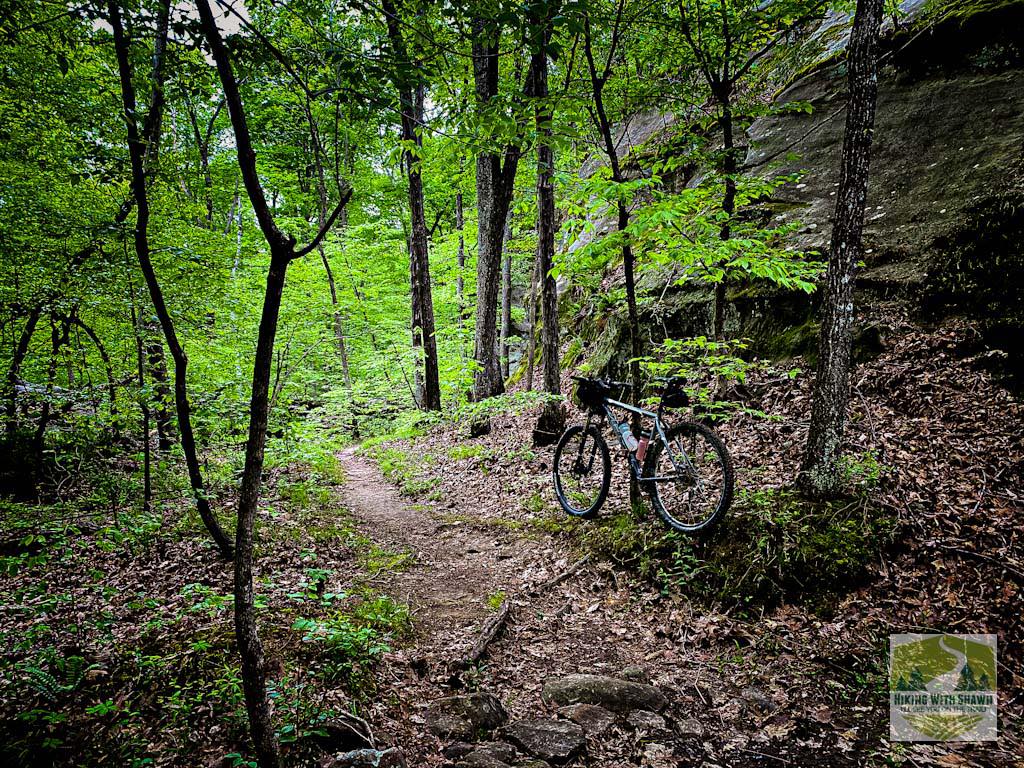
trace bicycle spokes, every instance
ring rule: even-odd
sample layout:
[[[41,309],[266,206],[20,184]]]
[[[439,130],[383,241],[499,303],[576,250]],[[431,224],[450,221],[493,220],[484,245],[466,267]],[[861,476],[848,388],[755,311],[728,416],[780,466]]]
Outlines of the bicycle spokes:
[[[589,430],[580,430],[569,437],[558,453],[555,469],[557,481],[557,490],[563,498],[568,512],[575,514],[584,514],[598,506],[607,490],[606,470],[600,446],[594,432]]]
[[[652,480],[656,487],[657,501],[661,507],[659,511],[666,520],[682,528],[699,527],[715,515],[726,494],[727,468],[723,458],[705,432],[697,430],[689,430],[672,436],[662,450],[658,452]]]

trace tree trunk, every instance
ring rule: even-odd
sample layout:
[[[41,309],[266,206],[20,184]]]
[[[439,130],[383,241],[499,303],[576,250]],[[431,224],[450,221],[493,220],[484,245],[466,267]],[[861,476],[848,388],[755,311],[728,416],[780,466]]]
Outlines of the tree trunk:
[[[534,382],[534,375],[536,359],[536,345],[539,328],[539,300],[538,296],[539,270],[540,264],[535,255],[533,267],[531,271],[531,277],[529,307],[529,322],[530,334],[527,347],[527,354],[526,391],[532,391]]]
[[[722,131],[723,147],[723,170],[725,187],[722,204],[722,209],[725,219],[720,231],[720,239],[727,242],[731,237],[731,220],[735,212],[735,205],[737,186],[735,175],[739,167],[733,133],[734,127],[731,100],[731,88],[729,84],[723,84],[719,89],[718,95],[722,111],[719,122]],[[721,342],[725,340],[724,324],[725,318],[726,278],[715,284],[715,290],[713,310],[713,333],[716,341]],[[718,389],[724,389],[724,379],[719,378]],[[720,396],[725,394],[720,391]]]
[[[224,557],[230,559],[232,555],[231,543],[221,528],[209,505],[198,459],[187,393],[187,357],[179,341],[151,261],[148,236],[149,208],[145,161],[146,143],[158,143],[160,120],[148,116],[147,125],[154,125],[157,134],[143,138],[138,131],[135,93],[131,75],[129,43],[124,35],[117,3],[110,0],[108,7],[117,56],[132,175],[131,186],[136,203],[137,215],[134,236],[136,254],[174,364],[175,372],[174,393],[182,448],[185,455],[187,470],[199,515]],[[163,90],[161,57],[154,57],[153,85],[155,93]],[[166,38],[169,0],[164,0],[158,37]],[[160,99],[155,96],[153,108],[158,108]],[[158,39],[157,50],[163,50]]]
[[[106,349],[98,335],[92,327],[87,324],[76,314],[72,314],[68,320],[82,330],[88,337],[95,347],[102,361],[107,382],[108,397],[111,416],[114,422],[114,430],[116,435],[118,431],[117,423],[118,413],[116,399],[116,385],[112,361]]]
[[[242,663],[242,684],[255,752],[260,768],[280,768],[280,752],[273,724],[272,708],[267,693],[265,660],[256,622],[253,582],[253,536],[262,474],[269,409],[269,388],[274,345],[287,265],[293,253],[294,240],[284,236],[275,225],[256,171],[255,156],[238,88],[226,49],[207,0],[197,0],[204,35],[216,64],[234,129],[238,161],[245,187],[261,230],[270,248],[271,256],[254,360],[250,407],[250,420],[239,492],[235,546],[234,597],[236,638]]]
[[[462,192],[457,192],[456,197],[456,208],[455,213],[458,236],[456,290],[458,313],[458,324],[461,331],[464,325],[466,310],[466,305],[464,291],[465,251],[464,222],[464,209]]]
[[[239,197],[239,182],[236,176],[234,191],[231,204],[226,218],[224,232],[225,236],[230,235],[234,223],[236,212],[238,208],[240,200]]]
[[[834,495],[842,489],[843,481],[839,463],[845,426],[849,389],[852,329],[854,317],[853,292],[856,265],[863,256],[862,233],[870,166],[870,156],[877,96],[878,40],[884,0],[858,0],[847,58],[849,89],[841,172],[830,249],[819,341],[819,353],[808,443],[798,482],[803,492],[816,497]]]
[[[536,100],[534,116],[538,139],[537,150],[537,179],[536,186],[538,206],[537,231],[536,269],[541,287],[542,327],[541,333],[543,388],[546,393],[557,396],[561,394],[560,379],[558,305],[556,280],[551,273],[553,265],[555,229],[555,209],[553,175],[554,159],[552,144],[552,109],[548,102],[548,67],[546,49],[548,32],[542,34],[543,43],[533,55],[533,95]],[[553,399],[545,404],[534,434],[534,443],[548,444],[556,441],[564,429],[565,415],[560,401]]]
[[[67,343],[71,323],[65,319],[59,327],[56,315],[51,312],[51,354],[48,366],[46,392],[33,440],[34,466],[33,475],[37,483],[41,475],[43,467],[46,429],[51,418],[53,393],[59,353],[62,346]]]
[[[274,728],[272,707],[267,695],[267,674],[263,648],[256,621],[253,580],[254,526],[259,500],[269,412],[269,387],[274,347],[287,266],[291,258],[290,247],[285,250],[279,245],[272,249],[254,361],[250,406],[250,421],[245,452],[245,459],[239,494],[237,527],[236,531],[234,584],[236,637],[242,661],[242,680],[251,732],[260,768],[277,768],[280,763],[279,749]]]
[[[410,260],[411,272],[410,276],[414,310],[412,319],[413,331],[423,349],[423,369],[424,387],[422,407],[429,411],[441,411],[438,358],[429,264],[428,239],[424,208],[424,195],[419,160],[411,151],[407,151],[406,158],[409,186],[409,196],[411,219]],[[407,135],[411,132],[417,147],[422,147],[422,137],[415,127],[422,124],[425,93],[424,87],[421,83],[414,92],[413,113],[407,121],[403,113],[403,134]]]
[[[338,297],[336,283],[323,240],[316,248],[326,274],[332,306],[333,328],[342,369],[345,386],[351,399],[352,386],[345,334],[345,324]],[[318,227],[324,228],[328,215],[328,201],[326,179],[323,158],[323,149],[308,97],[304,107],[312,139],[318,199]]]
[[[158,322],[149,319],[142,324],[142,331],[145,339],[147,362],[155,396],[155,420],[158,438],[158,450],[163,453],[170,450],[177,438],[176,431],[171,413],[172,394],[163,341],[161,341],[162,331]]]
[[[503,234],[504,250],[502,262],[502,267],[500,349],[500,361],[503,378],[507,379],[509,375],[509,339],[511,332],[511,303],[512,297],[511,268],[511,252],[509,246],[511,235],[511,212],[508,213]]]
[[[438,360],[429,266],[428,239],[424,208],[424,197],[419,152],[422,147],[422,135],[419,128],[423,123],[425,88],[422,82],[412,85],[403,73],[394,77],[400,100],[402,141],[407,143],[402,157],[407,175],[411,230],[409,241],[413,348],[422,350],[423,391],[420,406],[424,410],[437,411],[441,409]],[[398,65],[405,67],[413,64],[408,56],[395,6],[391,0],[384,0],[382,5],[386,18],[389,39]]]
[[[479,401],[505,392],[498,352],[498,297],[503,246],[503,230],[510,203],[519,157],[519,150],[511,144],[503,152],[504,159],[492,150],[481,152],[476,159],[476,176],[478,227],[477,262],[477,304],[475,324],[474,355],[477,365],[474,377],[474,399]],[[477,17],[473,22],[474,38],[472,56],[476,100],[479,108],[485,108],[498,96],[499,74],[499,34],[489,34],[486,20]]]
[[[234,587],[235,623],[236,637],[242,662],[242,680],[252,739],[260,768],[280,768],[281,758],[273,722],[272,706],[267,694],[267,671],[255,615],[253,580],[254,526],[258,506],[270,407],[269,390],[275,343],[287,267],[292,259],[306,255],[317,247],[346,205],[351,193],[343,194],[336,208],[309,245],[297,251],[294,238],[283,233],[276,225],[257,172],[256,159],[244,109],[228,52],[218,29],[208,0],[197,0],[202,29],[218,71],[234,131],[238,162],[247,195],[271,256],[254,360],[250,409],[250,421],[245,451],[245,460],[239,492]]]
[[[145,376],[146,362],[145,351],[134,283],[131,279],[130,265],[128,266],[129,300],[131,322],[135,341],[137,369],[138,398],[141,415],[141,426],[143,445],[143,511],[147,513],[151,512],[152,498],[152,466],[150,430],[151,413],[145,393]]]
[[[17,389],[21,367],[26,357],[43,309],[41,303],[31,307],[14,353],[7,373],[8,398],[6,406],[6,434],[12,437],[18,426],[17,407]]]
[[[603,97],[603,90],[610,72],[611,55],[602,73],[598,73],[593,53],[590,27],[588,19],[585,26],[584,49],[590,74],[593,93],[595,122],[602,138],[612,173],[612,180],[617,183],[625,181],[621,168],[612,125],[605,108]],[[631,358],[629,369],[634,388],[633,395],[636,400],[642,395],[639,363],[640,351],[640,335],[635,286],[635,258],[628,240],[624,240],[621,250],[623,263],[627,304],[627,322],[630,341]],[[617,202],[617,230],[622,233],[627,229],[630,221],[629,209],[624,199]],[[630,478],[630,500],[635,505],[640,499],[639,487],[635,477]],[[634,434],[639,432],[641,425],[639,414],[635,414],[631,421]],[[620,14],[613,31],[612,51],[618,38]]]

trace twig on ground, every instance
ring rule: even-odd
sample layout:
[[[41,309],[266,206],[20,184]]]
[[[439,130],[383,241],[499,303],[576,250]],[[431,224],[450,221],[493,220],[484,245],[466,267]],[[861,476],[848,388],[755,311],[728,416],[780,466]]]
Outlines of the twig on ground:
[[[497,612],[488,618],[484,624],[479,637],[469,655],[462,661],[461,666],[468,667],[482,660],[491,644],[500,634],[508,622],[511,615],[511,602],[506,599],[501,604]]]
[[[480,662],[486,655],[491,644],[496,640],[510,620],[512,612],[512,599],[506,599],[501,604],[497,612],[488,618],[482,626],[479,637],[468,655],[453,665],[456,669],[466,669]],[[566,570],[535,588],[527,593],[531,597],[538,597],[579,572],[589,561],[589,556],[586,556]]]
[[[532,597],[537,597],[541,595],[570,578],[577,573],[590,562],[590,556],[587,555],[566,570],[531,590],[528,594]]]

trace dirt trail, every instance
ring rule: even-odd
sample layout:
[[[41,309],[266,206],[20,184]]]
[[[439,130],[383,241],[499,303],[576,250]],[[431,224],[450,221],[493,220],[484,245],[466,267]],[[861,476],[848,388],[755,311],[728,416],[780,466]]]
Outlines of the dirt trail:
[[[338,456],[348,477],[343,494],[347,507],[357,520],[362,531],[380,546],[411,554],[411,565],[396,573],[382,573],[378,578],[411,607],[421,651],[428,655],[437,654],[452,658],[455,650],[470,646],[474,640],[476,627],[493,609],[487,605],[490,596],[513,589],[523,553],[522,543],[499,534],[491,535],[460,521],[446,521],[428,505],[407,503],[373,464],[351,447]]]

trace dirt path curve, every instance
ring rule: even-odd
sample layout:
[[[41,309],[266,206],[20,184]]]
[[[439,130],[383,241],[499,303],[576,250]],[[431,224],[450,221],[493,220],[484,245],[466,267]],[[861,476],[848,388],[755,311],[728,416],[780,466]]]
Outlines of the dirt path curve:
[[[487,598],[516,588],[524,547],[521,541],[504,537],[500,531],[482,531],[464,522],[445,519],[428,505],[408,503],[382,475],[376,466],[351,447],[338,455],[347,477],[343,494],[346,505],[356,519],[361,530],[379,546],[411,554],[411,564],[397,572],[381,572],[374,581],[409,604],[412,610],[419,648],[424,654],[454,658],[458,652],[472,646],[479,623],[491,612]]]

